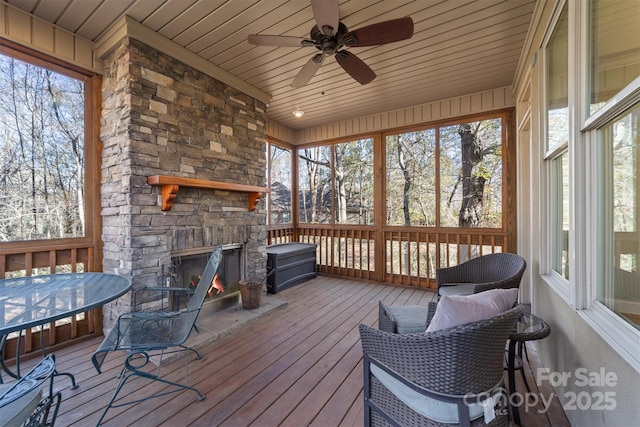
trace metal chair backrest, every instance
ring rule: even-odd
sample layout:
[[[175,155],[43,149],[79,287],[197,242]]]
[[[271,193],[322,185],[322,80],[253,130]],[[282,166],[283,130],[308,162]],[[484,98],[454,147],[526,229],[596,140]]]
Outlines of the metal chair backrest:
[[[156,337],[157,348],[183,344],[189,336],[191,331],[194,326],[207,294],[217,273],[222,261],[222,247],[218,246],[213,252],[208,260],[195,291],[191,296],[186,308],[180,312],[179,316],[164,318],[160,317],[165,324],[166,328],[172,332],[167,334],[164,339],[160,340]]]
[[[51,377],[55,370],[55,361],[53,355],[48,355],[26,374],[18,380],[5,392],[0,397],[0,408],[4,407],[28,394],[40,386],[43,382]]]
[[[60,391],[54,393],[53,386],[53,378],[56,374],[55,355],[51,354],[42,359],[39,363],[0,395],[0,425],[19,425],[27,427],[38,427],[45,426],[54,427],[62,398]],[[41,385],[48,381],[48,393],[44,394],[44,386],[41,391]]]
[[[207,294],[218,271],[222,261],[222,247],[218,246],[212,253],[212,254],[208,260],[199,282],[194,293],[191,297],[187,306],[187,311],[199,311],[203,304]]]

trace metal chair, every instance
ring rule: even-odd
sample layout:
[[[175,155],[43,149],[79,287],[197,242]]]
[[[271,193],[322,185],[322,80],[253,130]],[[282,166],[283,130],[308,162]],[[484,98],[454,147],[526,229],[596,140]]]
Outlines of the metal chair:
[[[477,293],[491,289],[501,288],[505,289],[512,288],[518,288],[526,267],[526,261],[520,256],[513,253],[495,253],[477,257],[452,267],[436,269],[436,278],[438,293],[438,298],[444,295],[467,295]]]
[[[54,427],[61,399],[61,392],[53,393],[53,380],[56,368],[54,355],[48,355],[26,374],[11,384],[0,384],[0,427],[20,426],[27,427],[45,426]],[[48,393],[43,397],[41,386],[48,379]]]
[[[143,293],[161,294],[162,307],[146,311],[135,311],[120,315],[115,325],[92,356],[92,361],[97,371],[101,374],[101,366],[109,352],[123,350],[129,353],[125,359],[123,368],[119,376],[120,380],[110,401],[97,424],[100,425],[109,409],[132,404],[184,390],[191,390],[198,394],[198,401],[206,398],[197,388],[187,385],[188,373],[188,353],[193,352],[198,360],[202,357],[197,351],[184,345],[190,334],[206,296],[211,287],[222,260],[222,247],[218,247],[213,252],[206,265],[195,291],[185,288],[149,287],[138,290],[134,295],[134,311],[138,306],[138,294]],[[158,392],[149,396],[127,401],[115,400],[128,379],[135,376],[164,383],[173,386],[168,390]],[[179,383],[160,377],[160,371],[163,355],[185,351],[185,383]],[[159,356],[156,373],[143,370],[152,356]],[[191,294],[185,309],[173,309],[174,305],[181,300],[177,295]],[[165,297],[168,302],[165,307]]]
[[[504,395],[503,357],[506,341],[523,309],[518,306],[491,318],[429,333],[398,334],[378,330],[365,325],[359,325],[364,357],[364,420],[366,426],[388,425],[397,426],[478,426],[482,425],[507,426],[508,422],[506,399]]]

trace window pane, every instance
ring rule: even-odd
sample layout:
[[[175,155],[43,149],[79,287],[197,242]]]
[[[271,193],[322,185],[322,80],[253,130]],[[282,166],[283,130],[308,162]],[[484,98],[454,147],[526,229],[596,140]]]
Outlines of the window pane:
[[[568,128],[569,124],[568,115],[568,21],[567,4],[563,10],[546,48],[547,88],[547,150],[559,146],[568,142]]]
[[[1,175],[0,190],[0,241],[8,241],[79,237],[85,235],[84,200],[84,82],[0,54],[0,120],[3,129],[0,138],[0,167]]]
[[[336,223],[347,224],[373,224],[373,139],[365,139],[357,141],[338,144],[334,145],[334,170],[335,178],[334,197],[335,219]]]
[[[436,226],[436,189],[435,185],[437,172],[435,151],[436,147],[434,128],[422,131],[390,136],[386,137],[386,204],[387,225],[422,226]]]
[[[553,269],[563,277],[569,279],[569,218],[569,153],[565,151],[562,155],[552,161],[552,182],[553,188],[552,192],[553,196],[552,206],[553,218],[553,241],[554,245],[552,259]]]
[[[500,228],[502,224],[502,120],[498,118],[489,120],[440,128],[440,226],[471,228],[479,227],[488,228]]]
[[[600,108],[619,91],[640,75],[640,1],[600,0],[591,0],[590,13],[591,89],[590,111],[591,115]]]
[[[599,280],[597,296],[598,300],[640,329],[640,274],[639,267],[640,245],[640,233],[638,227],[638,216],[640,173],[638,161],[640,152],[640,104],[636,104],[630,111],[600,130],[600,139],[602,146],[602,169],[606,185],[601,189],[600,202],[602,213],[600,217],[603,240],[601,250],[604,277]]]
[[[302,223],[331,223],[331,151],[329,146],[321,146],[298,150],[299,162],[299,192],[300,216],[299,221]]]
[[[269,224],[288,224],[292,222],[291,201],[291,188],[292,184],[291,173],[291,151],[276,145],[270,144],[270,159],[269,163],[270,179],[269,208]]]

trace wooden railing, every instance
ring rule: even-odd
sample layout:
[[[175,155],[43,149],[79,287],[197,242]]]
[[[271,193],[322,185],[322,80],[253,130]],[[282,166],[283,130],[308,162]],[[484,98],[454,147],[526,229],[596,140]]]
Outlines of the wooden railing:
[[[435,269],[442,267],[448,267],[478,256],[490,253],[515,251],[514,243],[510,242],[505,231],[492,229],[449,229],[388,227],[380,230],[372,226],[331,227],[322,225],[309,225],[305,224],[297,228],[289,227],[268,230],[268,244],[291,242],[313,243],[317,245],[317,271],[322,273],[423,288],[436,288]]]
[[[36,275],[69,272],[95,271],[92,266],[96,265],[95,244],[64,239],[60,241],[39,242],[34,246],[25,245],[13,247],[1,246],[0,251],[0,278],[22,277]],[[26,330],[21,332],[20,341],[18,333],[9,334],[4,350],[5,360],[10,360],[16,356],[16,347],[20,342],[20,354],[27,354],[41,350],[41,340],[47,348],[78,339],[102,335],[102,310],[98,308],[68,318],[62,319],[40,327]]]

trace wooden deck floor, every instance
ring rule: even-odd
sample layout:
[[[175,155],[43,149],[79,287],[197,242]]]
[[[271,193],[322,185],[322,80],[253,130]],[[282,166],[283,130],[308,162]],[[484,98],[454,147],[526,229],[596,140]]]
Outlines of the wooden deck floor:
[[[276,297],[288,302],[287,306],[262,319],[202,348],[203,359],[189,363],[190,383],[206,394],[206,400],[198,401],[194,392],[183,392],[108,411],[106,426],[309,426],[358,426],[363,424],[362,379],[362,353],[359,341],[358,323],[377,325],[377,301],[382,300],[390,304],[425,304],[433,298],[434,293],[321,276],[298,286],[278,293]],[[63,389],[63,400],[57,426],[94,426],[116,385],[116,376],[123,359],[110,354],[104,365],[104,372],[98,376],[90,362],[91,354],[98,344],[99,340],[91,340],[56,352],[59,371],[72,372],[80,382],[79,389],[71,390],[67,379],[62,377],[55,382]],[[556,399],[551,410],[541,414],[534,411],[522,414],[524,426],[569,426],[559,403]],[[160,384],[137,379],[125,391],[132,396],[163,388]],[[170,377],[180,378],[184,367],[183,358],[169,364],[165,369]],[[529,350],[532,368],[539,365],[534,351]],[[535,381],[530,378],[528,383],[535,387]]]

